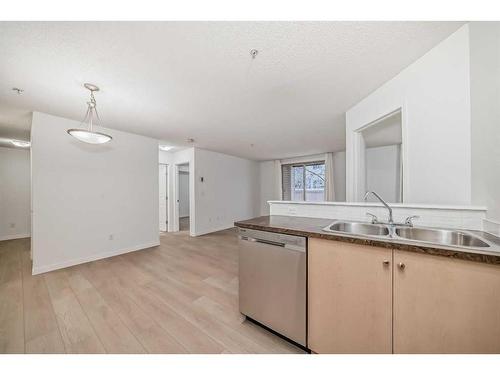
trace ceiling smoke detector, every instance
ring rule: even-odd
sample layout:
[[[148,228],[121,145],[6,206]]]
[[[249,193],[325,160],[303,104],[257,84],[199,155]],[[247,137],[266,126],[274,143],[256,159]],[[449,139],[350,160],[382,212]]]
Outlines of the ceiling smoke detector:
[[[22,95],[22,94],[24,91],[25,90],[15,87],[11,89],[13,90],[12,91],[16,92],[18,95]]]

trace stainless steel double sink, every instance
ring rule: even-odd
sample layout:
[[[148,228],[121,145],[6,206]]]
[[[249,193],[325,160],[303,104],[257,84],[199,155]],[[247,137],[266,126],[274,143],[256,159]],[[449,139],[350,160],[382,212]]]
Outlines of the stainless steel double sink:
[[[487,248],[491,246],[479,238],[465,231],[448,229],[421,228],[395,224],[391,225],[379,224],[373,224],[361,222],[349,221],[335,221],[323,230],[329,232],[372,237],[396,239],[450,246],[478,248]]]

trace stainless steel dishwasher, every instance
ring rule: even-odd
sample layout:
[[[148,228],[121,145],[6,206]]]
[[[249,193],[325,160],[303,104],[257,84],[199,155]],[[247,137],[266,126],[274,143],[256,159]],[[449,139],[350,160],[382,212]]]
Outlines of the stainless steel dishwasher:
[[[306,252],[307,241],[304,237],[240,228],[239,233],[239,302],[240,312],[276,332],[305,347],[306,343],[306,263],[307,259]]]

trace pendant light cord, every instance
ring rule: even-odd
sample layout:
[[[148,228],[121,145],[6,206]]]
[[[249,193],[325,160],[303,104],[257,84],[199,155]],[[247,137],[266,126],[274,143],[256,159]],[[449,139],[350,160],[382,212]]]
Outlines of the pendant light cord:
[[[93,131],[94,114],[95,112],[97,126],[101,125],[100,124],[100,119],[99,115],[97,111],[97,105],[96,100],[94,96],[94,91],[90,89],[90,100],[87,104],[87,110],[84,118],[81,124],[85,124],[88,120],[88,127],[89,131]]]

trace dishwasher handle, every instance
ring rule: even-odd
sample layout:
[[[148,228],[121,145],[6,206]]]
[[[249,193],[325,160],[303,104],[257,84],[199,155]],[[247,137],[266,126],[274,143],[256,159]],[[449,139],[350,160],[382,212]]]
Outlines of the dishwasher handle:
[[[306,252],[306,247],[304,246],[299,246],[294,244],[290,244],[285,242],[280,242],[274,241],[267,239],[255,238],[242,235],[240,235],[238,239],[242,240],[255,243],[259,243],[278,247],[285,248],[285,249],[290,250],[301,252]]]
[[[244,236],[240,236],[240,239],[243,240],[248,240],[246,241],[261,243],[275,246],[284,247],[285,247],[285,243],[278,242],[269,240],[259,239]]]

